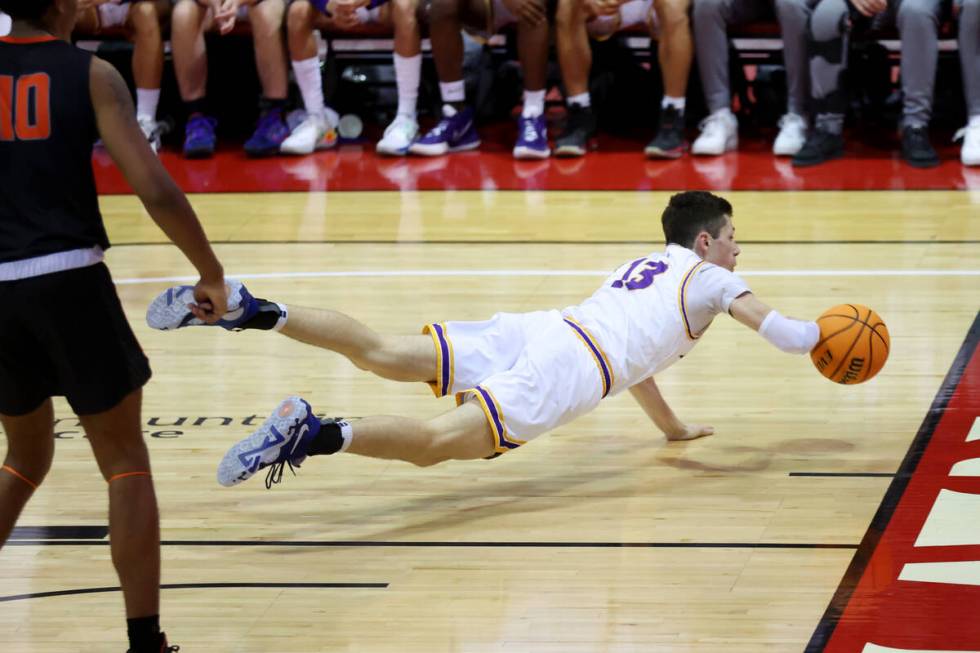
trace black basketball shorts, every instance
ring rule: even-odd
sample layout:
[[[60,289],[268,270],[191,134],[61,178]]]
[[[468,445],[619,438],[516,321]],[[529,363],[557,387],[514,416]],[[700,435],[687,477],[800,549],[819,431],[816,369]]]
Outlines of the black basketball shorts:
[[[0,282],[0,413],[16,417],[36,410],[47,397],[64,395],[75,413],[81,415],[101,413],[114,407],[131,392],[143,386],[151,376],[149,364],[127,321],[108,270],[104,263],[20,280]]]

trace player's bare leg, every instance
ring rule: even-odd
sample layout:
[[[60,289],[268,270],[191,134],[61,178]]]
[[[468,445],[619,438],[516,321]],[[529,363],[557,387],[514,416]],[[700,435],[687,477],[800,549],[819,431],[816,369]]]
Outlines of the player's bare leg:
[[[112,409],[99,414],[79,416],[104,479],[108,482],[111,555],[123,590],[127,617],[131,619],[159,614],[160,551],[158,509],[150,469],[149,455],[142,437],[140,417],[142,390],[135,390]]]
[[[466,460],[491,457],[495,450],[492,432],[482,407],[474,402],[465,403],[444,414],[428,420],[397,416],[373,416],[351,422],[341,419],[319,420],[308,402],[298,397],[289,397],[280,404],[257,430],[231,447],[219,464],[217,478],[220,485],[231,486],[243,482],[262,469],[270,468],[266,480],[267,488],[280,481],[285,466],[298,467],[310,456],[327,455],[344,452],[375,458],[404,461],[424,467],[450,460]]]
[[[44,479],[50,468],[54,452],[54,437],[53,430],[54,418],[51,400],[47,399],[37,408],[28,414],[19,416],[0,415],[8,445],[0,476],[0,548],[6,542],[24,506]]]

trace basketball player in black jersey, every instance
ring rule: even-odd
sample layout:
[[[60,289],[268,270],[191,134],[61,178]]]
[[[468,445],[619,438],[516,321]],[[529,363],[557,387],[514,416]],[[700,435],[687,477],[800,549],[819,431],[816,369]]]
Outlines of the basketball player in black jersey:
[[[193,294],[207,307],[196,316],[211,323],[226,311],[227,295],[222,269],[192,208],[155,156],[137,124],[129,91],[113,67],[67,43],[77,12],[77,0],[0,0],[0,9],[14,18],[11,35],[0,39],[0,407],[0,417],[7,439],[7,453],[0,471],[0,545],[7,540],[22,509],[49,470],[54,448],[52,396],[64,395],[81,422],[108,487],[111,554],[124,594],[131,653],[175,651],[159,628],[159,521],[147,450],[141,434],[141,389],[151,375],[148,363],[128,324],[102,256],[109,244],[99,210],[91,163],[92,145],[100,137],[155,222],[201,273]]]

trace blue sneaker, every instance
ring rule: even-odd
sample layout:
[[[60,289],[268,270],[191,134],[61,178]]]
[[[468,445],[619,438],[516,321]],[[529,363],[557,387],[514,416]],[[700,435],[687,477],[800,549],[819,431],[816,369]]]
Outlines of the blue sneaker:
[[[264,157],[278,154],[281,145],[291,133],[280,109],[276,108],[265,111],[260,116],[256,130],[244,146],[246,154],[252,157]]]
[[[186,123],[183,151],[184,157],[190,159],[209,158],[214,154],[216,146],[216,132],[217,120],[202,113],[192,113]]]
[[[518,123],[518,139],[512,152],[515,159],[544,159],[550,156],[547,134],[546,121],[543,115],[531,118],[520,116]]]
[[[283,400],[257,430],[231,447],[217,467],[217,481],[223,486],[228,487],[236,485],[250,478],[259,470],[271,466],[266,481],[266,488],[280,482],[284,468],[287,464],[291,470],[301,465],[306,459],[309,445],[320,429],[320,421],[312,412],[310,405],[300,397],[293,396]]]
[[[171,330],[191,326],[219,326],[228,330],[237,330],[258,312],[259,304],[240,281],[227,279],[228,295],[228,310],[215,325],[209,325],[194,316],[186,306],[194,303],[193,286],[186,285],[171,287],[156,297],[148,307],[146,317],[147,324],[152,328],[160,330]]]
[[[414,154],[426,156],[438,156],[448,153],[476,149],[480,144],[480,140],[474,124],[474,112],[472,108],[466,107],[458,112],[449,105],[443,105],[443,117],[434,128],[409,146],[408,151]]]

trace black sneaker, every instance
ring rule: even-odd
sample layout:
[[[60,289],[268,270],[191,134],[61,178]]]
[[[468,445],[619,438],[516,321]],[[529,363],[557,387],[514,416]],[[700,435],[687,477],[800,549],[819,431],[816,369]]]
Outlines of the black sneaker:
[[[672,106],[668,106],[661,111],[658,130],[653,140],[645,148],[644,153],[647,158],[660,158],[675,159],[682,156],[686,148],[684,113]]]
[[[558,157],[580,157],[586,155],[589,140],[593,137],[596,129],[596,120],[591,108],[573,104],[568,107],[566,123],[564,129],[555,142],[554,155]]]
[[[177,645],[169,645],[166,636],[166,634],[161,632],[159,639],[159,648],[154,647],[145,651],[145,653],[178,653],[181,648]],[[130,648],[126,653],[144,653],[144,651],[134,651]]]
[[[939,165],[940,161],[939,157],[930,143],[927,129],[923,127],[908,127],[903,130],[901,147],[903,159],[911,166],[919,168],[931,168]]]
[[[824,131],[818,128],[813,130],[808,136],[802,148],[792,159],[793,166],[798,167],[812,166],[842,157],[844,153],[844,144],[842,135]]]

